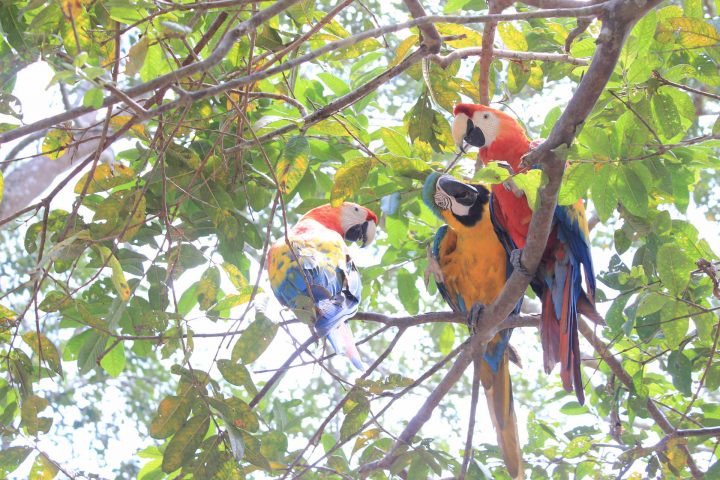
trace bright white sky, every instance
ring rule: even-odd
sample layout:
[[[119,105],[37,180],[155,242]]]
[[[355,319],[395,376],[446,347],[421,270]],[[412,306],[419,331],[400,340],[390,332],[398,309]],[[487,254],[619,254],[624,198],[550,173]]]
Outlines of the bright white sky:
[[[122,460],[127,460],[139,449],[152,444],[135,430],[135,425],[130,422],[118,424],[120,441],[112,439],[101,462],[92,455],[91,443],[94,437],[93,426],[76,431],[71,444],[67,444],[52,433],[40,437],[39,446],[53,458],[72,470],[93,472],[109,477]],[[22,102],[25,122],[32,122],[63,110],[57,86],[46,89],[53,73],[45,63],[37,62],[20,72],[14,94]],[[521,372],[513,365],[512,374],[516,379],[521,375],[531,381],[539,375],[543,375],[536,333],[525,329],[514,331],[512,343],[523,353],[524,368]],[[282,332],[285,342],[274,342],[272,346],[253,366],[255,370],[279,367],[294,348]],[[709,241],[716,251],[720,251],[720,225],[710,221],[693,205],[688,214],[702,237]],[[291,392],[302,388],[304,380],[313,376],[328,375],[316,366],[297,368],[283,379],[280,391]],[[195,339],[196,347],[192,360],[194,368],[207,369],[218,347],[218,341],[206,339]],[[482,398],[479,403],[478,420],[476,427],[476,444],[482,442],[495,443],[495,435],[489,420],[485,402]],[[384,416],[390,427],[398,428],[391,420],[405,417],[406,412],[416,410],[423,399],[417,396],[410,396],[399,402]],[[541,106],[551,104],[563,104],[572,92],[562,91],[564,97],[555,102],[528,101],[523,107],[513,109],[533,117],[534,123],[543,119],[546,113]],[[417,350],[417,345],[423,335],[410,332],[398,346],[396,352],[410,355]],[[425,437],[440,436],[448,430],[445,422],[435,416],[421,432]],[[193,324],[196,332],[227,331],[227,323],[203,321]],[[594,248],[593,255],[597,271],[606,270],[612,251]],[[523,444],[527,439],[526,422],[528,411],[520,401],[515,403]],[[378,264],[381,257],[376,249],[366,249],[355,256],[364,258],[363,264]],[[53,208],[69,208],[75,196],[69,188],[59,196]],[[111,406],[123,395],[112,382],[104,398],[105,406]],[[467,401],[455,406],[463,418],[467,418],[469,410],[469,393]],[[197,279],[186,273],[178,287],[180,292]],[[343,372],[349,372],[345,358],[333,359],[335,367]],[[302,326],[292,330],[299,340],[307,338],[307,327]],[[27,463],[16,473],[15,478],[25,478],[31,466]],[[271,298],[269,308],[275,319],[280,306]],[[580,424],[580,417],[568,419],[568,429]],[[451,443],[459,448],[464,442],[464,433],[461,438],[451,439]],[[13,145],[9,144],[0,147],[0,159]],[[230,351],[223,348],[218,358],[229,358]],[[627,252],[623,257],[629,262],[633,256]],[[263,284],[265,291],[270,292],[265,278]],[[558,403],[558,407],[569,401],[569,397]],[[229,284],[224,286],[225,291],[233,291]],[[366,355],[365,359],[368,364],[374,359]],[[239,308],[232,313],[239,315],[243,310]],[[66,409],[65,415],[73,415],[72,410]],[[105,463],[107,467],[101,469],[99,465]],[[115,405],[119,411],[123,405]],[[526,352],[534,349],[536,354]],[[49,390],[55,386],[47,384]],[[78,417],[71,420],[83,421]],[[398,315],[404,314],[399,308]],[[300,443],[289,448],[299,447]],[[522,118],[527,122],[531,118]]]

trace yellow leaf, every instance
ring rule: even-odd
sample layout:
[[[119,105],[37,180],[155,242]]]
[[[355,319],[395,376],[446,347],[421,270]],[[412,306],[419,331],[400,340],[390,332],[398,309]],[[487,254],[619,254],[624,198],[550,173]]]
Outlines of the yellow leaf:
[[[247,286],[248,286],[248,282],[240,270],[234,265],[225,261],[222,266],[224,270],[235,287],[239,290]]]
[[[67,148],[72,144],[74,140],[72,134],[66,130],[54,129],[48,133],[43,141],[42,149],[43,155],[52,160],[55,160],[66,153]]]
[[[83,2],[80,0],[61,0],[61,7],[64,15],[69,18],[75,18],[82,14],[84,10],[83,7]]]
[[[219,270],[215,267],[211,267],[204,272],[199,280],[196,292],[198,302],[202,310],[207,310],[214,304],[215,304],[219,289],[220,278],[219,275]]]
[[[110,122],[110,126],[117,130],[125,125],[132,117],[128,115],[119,115],[111,117]],[[145,127],[141,124],[135,124],[129,129],[140,137],[147,138],[147,133]]]
[[[347,199],[356,194],[365,181],[372,166],[373,162],[370,158],[364,157],[360,157],[347,162],[337,170],[331,192],[331,204],[336,207],[340,205]]]
[[[700,19],[683,17],[677,18],[669,18],[668,22],[675,32],[679,33],[679,43],[683,46],[689,48],[711,46],[720,43],[720,35],[712,25]]]
[[[149,36],[143,36],[138,42],[132,45],[128,52],[127,60],[125,66],[125,75],[130,76],[136,75],[142,67],[145,61],[149,45]]]
[[[0,205],[2,202],[4,186],[4,181],[2,171],[0,171]]]
[[[287,143],[280,159],[276,167],[276,172],[279,185],[283,193],[287,194],[295,189],[308,169],[310,149],[307,139],[303,136],[293,136]]]
[[[135,177],[135,173],[132,168],[122,165],[115,165],[113,170],[109,165],[103,163],[97,166],[93,174],[93,178],[88,187],[86,192],[89,194],[107,190],[113,187],[127,182]],[[82,176],[75,186],[74,191],[77,194],[81,194],[89,175],[89,172]]]
[[[106,263],[111,269],[112,273],[111,278],[113,284],[120,297],[125,301],[129,300],[131,294],[131,290],[125,276],[120,263],[110,249],[106,247],[98,245],[92,247],[100,254],[102,261]]]
[[[392,67],[400,63],[408,54],[413,46],[417,44],[419,39],[419,35],[411,35],[400,43],[396,50],[396,55],[394,59],[390,64],[389,67]]]
[[[503,22],[498,25],[498,32],[504,44],[508,49],[520,51],[528,51],[528,46],[527,41],[522,33],[515,28],[510,22]]]
[[[454,40],[450,40],[446,42],[449,46],[456,48],[480,47],[482,43],[482,34],[479,32],[463,25],[451,24],[438,24],[436,26],[441,35],[446,36],[462,36],[464,37]]]

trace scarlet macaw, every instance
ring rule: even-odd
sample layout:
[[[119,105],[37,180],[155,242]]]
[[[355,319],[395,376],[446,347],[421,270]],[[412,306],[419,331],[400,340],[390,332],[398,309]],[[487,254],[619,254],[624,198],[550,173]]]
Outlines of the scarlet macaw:
[[[353,203],[346,202],[338,207],[324,205],[310,210],[288,231],[287,236],[274,242],[268,253],[268,271],[272,290],[281,304],[291,308],[298,307],[299,298],[312,298],[316,313],[315,329],[320,337],[327,336],[335,352],[345,354],[357,368],[364,369],[347,320],[356,314],[361,298],[362,288],[360,275],[349,254],[345,239],[352,242],[359,241],[364,247],[373,241],[378,221],[376,214],[368,209]]]
[[[579,200],[575,205],[557,207],[554,213],[553,226],[539,267],[531,284],[542,303],[541,335],[545,370],[549,374],[557,362],[561,364],[561,378],[566,391],[575,390],[579,403],[584,404],[584,394],[580,366],[577,319],[579,312],[597,323],[604,323],[594,306],[595,280],[591,255],[588,226],[583,201]],[[454,110],[453,135],[456,145],[464,151],[465,143],[479,148],[479,157],[486,165],[490,162],[507,162],[514,173],[522,173],[521,158],[534,147],[520,124],[512,117],[502,112],[482,105],[458,104]],[[525,196],[501,184],[492,186],[491,217],[506,250],[514,262],[519,262],[521,250],[525,245],[532,213]],[[585,290],[582,285],[581,268],[585,275]]]
[[[474,304],[487,304],[493,302],[504,286],[510,268],[505,251],[494,231],[489,214],[490,191],[482,185],[468,185],[448,176],[433,172],[426,179],[423,190],[423,200],[436,216],[446,222],[437,232],[432,245],[429,270],[433,272],[438,289],[447,303],[455,312],[467,312]],[[485,392],[489,410],[508,472],[514,478],[523,476],[522,464],[508,363],[511,352],[508,344],[512,330],[506,329],[497,334],[487,345],[484,360],[480,362],[480,376]]]

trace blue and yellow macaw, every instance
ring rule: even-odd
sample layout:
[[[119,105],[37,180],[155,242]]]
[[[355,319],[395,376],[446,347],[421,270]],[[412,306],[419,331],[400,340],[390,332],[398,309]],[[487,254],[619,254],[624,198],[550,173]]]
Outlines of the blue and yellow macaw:
[[[320,337],[327,336],[335,352],[345,354],[358,369],[364,368],[349,327],[345,322],[357,312],[361,298],[362,288],[360,275],[350,256],[345,241],[360,241],[364,247],[373,241],[378,221],[376,214],[367,208],[348,202],[336,207],[326,205],[315,208],[306,213],[288,232],[287,237],[275,241],[268,251],[268,271],[272,290],[281,304],[291,308],[297,307],[300,297],[313,299],[316,313],[315,329]]]
[[[588,226],[583,200],[572,205],[557,206],[554,213],[553,226],[539,268],[530,284],[542,302],[541,336],[546,374],[550,373],[557,363],[561,364],[561,378],[566,391],[574,391],[580,403],[584,403],[584,391],[582,382],[578,333],[578,313],[599,324],[605,323],[593,306],[596,287],[590,246]],[[454,111],[455,116],[452,128],[455,144],[463,150],[468,145],[479,147],[479,158],[486,164],[490,162],[508,162],[512,174],[523,172],[522,158],[540,142],[530,142],[519,122],[505,113],[482,105],[458,104]],[[507,252],[515,262],[519,262],[519,252],[525,245],[532,213],[525,196],[522,192],[505,183],[492,186],[493,199],[491,207],[492,220]],[[585,273],[585,286],[583,290],[581,271]]]
[[[467,312],[476,304],[488,304],[493,302],[504,286],[511,268],[505,251],[494,231],[489,212],[490,192],[482,185],[470,185],[460,182],[449,176],[433,172],[426,179],[423,190],[423,200],[436,216],[446,222],[437,232],[432,245],[429,270],[434,274],[438,290],[454,312]],[[480,377],[486,396],[491,417],[507,469],[513,478],[523,478],[522,461],[508,364],[512,351],[509,345],[511,330],[507,329],[497,334],[487,345],[484,357],[480,364]]]

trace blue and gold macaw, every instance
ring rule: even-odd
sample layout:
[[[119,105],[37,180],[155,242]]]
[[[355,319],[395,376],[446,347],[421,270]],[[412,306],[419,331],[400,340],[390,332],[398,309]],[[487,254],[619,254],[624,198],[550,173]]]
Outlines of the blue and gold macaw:
[[[456,180],[450,176],[433,172],[426,179],[423,190],[423,200],[435,215],[446,222],[437,232],[432,245],[429,270],[434,274],[438,290],[454,312],[467,312],[476,304],[488,304],[493,302],[504,286],[511,270],[506,253],[495,233],[489,214],[490,192],[482,185],[469,185]],[[480,376],[487,400],[490,413],[507,469],[513,478],[523,478],[522,459],[513,402],[512,386],[508,366],[512,349],[508,346],[512,330],[506,329],[497,334],[487,345],[484,357],[480,364]]]
[[[345,241],[360,241],[364,247],[373,241],[378,221],[376,214],[367,208],[348,202],[336,207],[326,205],[315,208],[306,213],[288,232],[287,237],[275,241],[268,251],[268,271],[272,290],[281,304],[291,308],[298,307],[299,298],[311,298],[315,306],[316,318],[315,329],[320,337],[327,336],[335,352],[345,354],[358,369],[364,368],[349,327],[345,322],[357,313],[362,291],[361,278],[350,256]]]
[[[595,282],[588,227],[583,201],[579,200],[574,205],[556,206],[552,227],[541,262],[531,284],[542,303],[541,339],[546,373],[550,373],[557,363],[561,364],[560,375],[566,391],[575,391],[578,401],[584,404],[584,391],[582,382],[578,330],[578,313],[600,325],[605,322],[594,308]],[[466,144],[479,148],[479,158],[486,164],[493,162],[507,162],[512,173],[522,173],[522,157],[541,142],[531,142],[517,120],[503,112],[482,105],[458,104],[454,111],[455,116],[452,128],[455,144],[464,151]],[[493,199],[491,207],[491,218],[508,253],[518,263],[520,250],[524,248],[532,215],[526,196],[522,192],[502,184],[492,186]]]

